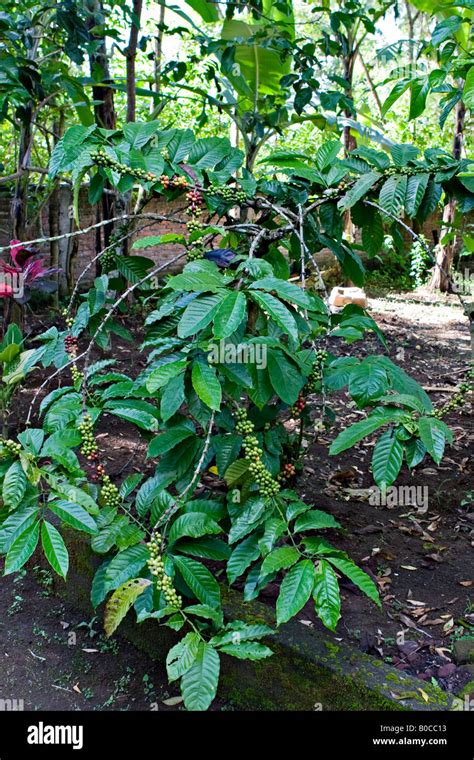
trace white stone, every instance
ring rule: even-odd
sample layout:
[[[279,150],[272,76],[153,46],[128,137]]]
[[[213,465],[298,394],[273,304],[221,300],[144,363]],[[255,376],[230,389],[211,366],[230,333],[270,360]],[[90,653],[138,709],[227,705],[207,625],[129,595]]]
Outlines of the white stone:
[[[338,287],[333,288],[330,294],[329,303],[331,309],[338,308],[342,308],[348,304],[355,304],[364,308],[368,308],[368,302],[366,294],[361,288],[355,287]]]

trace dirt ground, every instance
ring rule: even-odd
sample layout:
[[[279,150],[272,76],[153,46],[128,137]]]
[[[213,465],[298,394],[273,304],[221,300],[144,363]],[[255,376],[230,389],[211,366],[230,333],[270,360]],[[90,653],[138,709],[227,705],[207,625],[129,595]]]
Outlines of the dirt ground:
[[[474,637],[474,484],[472,474],[473,426],[467,405],[446,420],[454,432],[454,442],[439,467],[427,460],[411,474],[404,468],[397,484],[427,488],[427,506],[412,504],[393,506],[372,505],[369,488],[373,485],[369,469],[373,441],[366,441],[337,457],[328,458],[327,449],[340,427],[357,420],[361,414],[342,393],[330,398],[330,405],[339,417],[332,431],[321,435],[308,449],[303,470],[295,485],[303,497],[316,507],[332,513],[348,531],[325,531],[325,536],[354,559],[378,581],[384,606],[379,610],[350,583],[342,582],[343,600],[342,617],[334,638],[348,641],[403,670],[457,693],[474,678],[473,665],[467,667],[454,660],[453,646],[457,640]],[[182,709],[180,704],[165,704],[179,692],[168,685],[164,669],[122,640],[104,641],[100,620],[85,621],[80,613],[63,605],[49,592],[50,580],[38,567],[31,576],[3,579],[0,588],[0,602],[4,611],[0,625],[0,698],[24,698],[26,709],[121,710]],[[447,401],[470,359],[469,327],[454,295],[436,299],[425,291],[370,299],[370,312],[384,332],[389,344],[389,355],[426,388],[435,403]],[[97,438],[109,462],[109,474],[122,477],[130,471],[153,472],[153,463],[143,466],[146,442],[137,440],[134,427],[110,417]],[[369,354],[383,350],[374,336],[362,344],[339,345],[340,354]],[[322,627],[310,604],[298,615],[302,624]],[[31,401],[34,389],[28,387],[21,394],[17,408],[20,417]],[[119,361],[129,371],[134,349],[123,347]],[[268,586],[261,598],[274,599],[276,587]],[[135,373],[142,369],[134,358]],[[233,709],[230,705],[220,705],[216,709]],[[313,414],[319,414],[317,399]],[[74,633],[76,644],[69,644]]]
[[[2,613],[0,624],[0,699],[23,700],[24,710],[124,710],[161,711],[181,709],[180,702],[173,704],[179,692],[175,685],[168,686],[165,668],[119,638],[105,639],[100,619],[84,619],[84,615],[61,602],[51,592],[51,574],[35,564],[28,574],[20,573],[13,577],[3,578],[0,587],[0,602]]]

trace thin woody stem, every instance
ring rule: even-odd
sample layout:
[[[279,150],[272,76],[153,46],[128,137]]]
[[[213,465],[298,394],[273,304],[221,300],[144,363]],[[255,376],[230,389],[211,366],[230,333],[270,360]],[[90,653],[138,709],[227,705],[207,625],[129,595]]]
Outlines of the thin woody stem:
[[[22,241],[22,245],[26,246],[36,244],[40,244],[49,242],[53,242],[85,234],[105,225],[130,219],[148,219],[156,221],[173,221],[177,223],[185,225],[187,220],[181,220],[174,216],[167,216],[149,213],[143,214],[136,214],[132,213],[122,215],[104,220],[89,226],[89,227],[55,236],[45,237],[38,238],[26,241]],[[0,246],[0,253],[4,251],[8,251],[12,248],[12,244],[5,246]]]

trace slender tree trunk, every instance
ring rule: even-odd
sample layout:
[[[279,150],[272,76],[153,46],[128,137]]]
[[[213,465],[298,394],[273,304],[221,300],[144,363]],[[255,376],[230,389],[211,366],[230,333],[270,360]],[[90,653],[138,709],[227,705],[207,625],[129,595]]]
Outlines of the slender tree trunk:
[[[21,129],[19,142],[18,163],[18,171],[19,175],[16,181],[11,207],[12,227],[13,239],[27,240],[26,231],[28,204],[29,173],[27,169],[31,147],[32,124],[31,119],[33,111],[33,106],[31,102],[23,109],[26,117]],[[16,323],[23,331],[24,323],[24,306],[11,298],[4,327],[7,328],[9,323]]]
[[[133,14],[128,46],[126,50],[126,70],[127,92],[127,122],[134,122],[136,117],[136,60],[138,37],[143,3],[142,0],[133,0],[133,7],[132,12]]]
[[[345,56],[343,61],[344,67],[344,78],[347,83],[346,94],[348,98],[353,99],[353,76],[356,54],[352,52]],[[351,128],[345,125],[343,133],[343,140],[345,156],[346,156],[357,147],[357,143],[356,139],[351,132]],[[353,113],[347,108],[344,113],[347,118],[353,118]]]
[[[382,115],[382,104],[372,77],[368,67],[365,62],[359,48],[358,54],[359,58],[368,82],[371,92],[376,103],[379,114]]]
[[[28,198],[29,194],[29,173],[28,168],[31,150],[33,107],[31,100],[24,108],[23,122],[20,131],[18,157],[18,176],[15,183],[14,193],[11,205],[12,235],[14,239],[27,240]],[[24,325],[24,306],[13,299],[7,313],[5,329],[11,321],[23,329]]]
[[[60,235],[60,225],[59,221],[60,211],[60,183],[57,178],[54,182],[54,186],[50,196],[48,209],[49,233],[50,237],[54,237]],[[53,123],[53,137],[54,145],[56,145],[62,135],[64,128],[64,112],[61,110],[60,118]],[[50,242],[50,252],[51,266],[58,268],[59,264],[60,249],[59,240],[54,240]],[[57,309],[59,302],[59,272],[54,275],[57,286],[57,288],[53,296],[55,306]]]
[[[93,85],[92,90],[95,103],[94,108],[96,123],[105,129],[112,130],[116,128],[116,115],[114,105],[114,90],[106,84],[113,83],[110,76],[109,63],[105,40],[103,37],[97,37],[98,45],[94,52],[90,54],[89,60],[92,77],[98,71],[102,71],[102,80],[101,85]],[[87,7],[91,14],[89,25],[91,29],[102,21],[104,14],[101,0],[87,0]],[[115,207],[114,196],[112,192],[103,192],[101,205],[102,219],[106,220],[112,218],[115,214]],[[108,245],[113,229],[113,223],[104,226],[96,239],[96,255]],[[100,259],[96,265],[96,274],[101,275]],[[112,191],[110,185],[107,181],[104,185],[104,190]]]
[[[155,92],[159,94],[161,90],[161,77],[163,54],[164,23],[165,19],[166,7],[163,3],[160,6],[160,12],[158,26],[158,33],[155,39],[154,73]]]
[[[450,271],[454,256],[456,244],[456,235],[445,244],[440,242],[437,248],[436,257],[436,263],[429,286],[429,290],[439,290],[443,292],[448,292],[450,287]],[[466,109],[463,102],[459,101],[456,107],[455,124],[455,130],[453,142],[453,158],[460,159],[462,154],[464,131]],[[444,207],[442,228],[440,237],[442,241],[445,236],[452,231],[456,213],[456,202],[455,198],[451,198]]]
[[[345,56],[343,61],[344,65],[344,78],[347,83],[346,94],[348,98],[353,99],[353,81],[354,67],[357,54],[357,49],[353,49]],[[357,143],[356,139],[352,133],[349,125],[344,127],[343,134],[344,155],[347,157],[349,153],[357,148]],[[354,230],[350,210],[345,212],[343,221],[345,233],[350,241],[354,236]],[[349,109],[345,109],[345,114],[347,118],[353,118],[354,114]],[[352,285],[352,281],[349,279],[348,284]]]
[[[32,131],[32,125],[31,121],[33,112],[33,105],[30,101],[25,107],[23,121],[20,131],[18,155],[18,176],[15,183],[14,195],[12,201],[11,210],[13,239],[25,240],[27,213],[28,191],[29,175],[27,167],[28,166]]]

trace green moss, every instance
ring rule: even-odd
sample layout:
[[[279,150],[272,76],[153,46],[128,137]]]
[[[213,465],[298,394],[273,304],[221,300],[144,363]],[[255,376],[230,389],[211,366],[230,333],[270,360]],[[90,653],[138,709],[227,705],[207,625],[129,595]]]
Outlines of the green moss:
[[[235,670],[228,670],[225,664],[221,679],[226,694],[237,707],[265,710],[285,710],[290,711],[313,710],[359,711],[366,710],[400,710],[407,709],[364,685],[359,677],[349,676],[337,677],[331,670],[303,661],[296,657],[280,656],[276,655],[264,662],[246,663],[236,678]]]
[[[474,679],[473,679],[467,683],[459,693],[457,696],[460,698],[464,698],[465,696],[469,696],[474,695]]]

